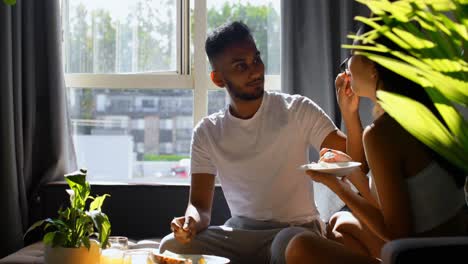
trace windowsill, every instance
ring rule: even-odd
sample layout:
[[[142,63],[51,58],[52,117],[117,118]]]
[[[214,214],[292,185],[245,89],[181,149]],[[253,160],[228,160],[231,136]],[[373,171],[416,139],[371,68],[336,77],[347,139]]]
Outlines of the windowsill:
[[[190,186],[190,182],[169,182],[171,181],[159,183],[157,182],[135,182],[113,181],[92,181],[92,180],[88,182],[92,185],[91,186],[95,185],[104,186]],[[67,183],[64,181],[54,181],[47,184],[48,185],[63,185]],[[214,187],[221,187],[220,183],[216,183]]]

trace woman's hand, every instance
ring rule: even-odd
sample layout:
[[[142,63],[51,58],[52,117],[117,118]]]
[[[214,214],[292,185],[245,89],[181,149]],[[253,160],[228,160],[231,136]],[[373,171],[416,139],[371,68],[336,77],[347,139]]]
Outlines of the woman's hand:
[[[350,187],[348,182],[347,182],[345,177],[337,177],[331,174],[324,173],[310,170],[305,171],[313,181],[324,184],[334,192],[337,193],[340,187],[341,188],[348,188]]]
[[[320,152],[320,156],[319,162],[335,163],[338,162],[347,162],[352,161],[352,158],[344,152],[337,150],[325,148],[322,148]],[[357,181],[361,180],[361,178],[366,180],[364,185],[368,187],[367,182],[367,178],[363,172],[359,169],[356,169],[347,175],[343,176],[342,180],[343,182],[346,178],[348,180],[355,185],[356,185]]]
[[[359,109],[359,96],[355,94],[351,87],[350,76],[345,73],[341,73],[336,76],[335,82],[335,86],[338,105],[339,105],[342,113],[344,115],[355,113],[357,113]]]

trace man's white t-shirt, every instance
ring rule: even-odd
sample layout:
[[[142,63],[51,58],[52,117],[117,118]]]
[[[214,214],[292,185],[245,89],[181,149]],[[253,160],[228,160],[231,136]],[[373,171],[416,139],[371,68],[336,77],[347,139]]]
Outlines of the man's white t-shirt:
[[[219,179],[232,216],[241,216],[259,220],[266,220],[284,222],[294,224],[301,224],[313,220],[319,216],[313,197],[313,191],[310,184],[310,179],[304,172],[297,169],[300,165],[309,163],[308,151],[310,145],[319,150],[324,138],[337,128],[323,110],[311,100],[303,96],[271,92],[265,91],[260,108],[252,118],[245,120],[234,117],[228,109],[213,114],[205,118],[195,127],[191,147],[191,174],[206,173],[216,175]]]

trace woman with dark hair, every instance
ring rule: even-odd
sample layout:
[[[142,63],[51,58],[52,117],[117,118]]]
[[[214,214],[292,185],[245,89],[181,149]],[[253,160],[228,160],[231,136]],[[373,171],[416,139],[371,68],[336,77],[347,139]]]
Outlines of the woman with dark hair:
[[[289,243],[286,254],[288,263],[379,263],[381,247],[387,242],[395,239],[409,237],[450,236],[462,235],[466,233],[466,227],[464,211],[465,201],[463,186],[465,175],[452,164],[442,158],[410,134],[378,105],[377,90],[384,90],[404,95],[418,101],[423,104],[442,120],[423,87],[354,52],[343,64],[343,72],[338,75],[335,82],[340,108],[358,110],[359,101],[358,97],[369,97],[375,104],[374,123],[363,131],[363,143],[370,170],[369,178],[359,170],[341,179],[320,172],[306,171],[312,180],[324,184],[339,196],[352,212],[339,212],[330,219],[327,229],[327,239],[309,236],[305,234],[298,235]],[[350,161],[350,157],[340,151],[325,149],[321,151],[321,160],[327,162]],[[397,49],[394,44],[381,36],[376,42],[384,45],[393,50]],[[372,29],[364,26],[357,34],[362,34]],[[357,188],[358,194],[351,188],[350,182]],[[342,107],[346,104],[351,104],[356,107]]]

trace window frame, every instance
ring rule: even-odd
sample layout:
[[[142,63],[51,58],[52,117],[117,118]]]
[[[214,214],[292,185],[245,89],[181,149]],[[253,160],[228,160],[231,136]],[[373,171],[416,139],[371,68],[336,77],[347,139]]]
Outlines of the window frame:
[[[177,14],[176,29],[177,53],[176,71],[158,72],[130,73],[99,74],[93,73],[65,73],[65,84],[67,88],[86,88],[99,89],[99,88],[114,89],[188,89],[193,91],[193,122],[194,126],[204,117],[208,115],[208,91],[214,91],[222,89],[213,84],[205,70],[208,66],[204,48],[204,45],[207,33],[207,0],[198,0],[194,1],[194,24],[196,25],[193,32],[194,36],[194,41],[193,45],[194,51],[194,69],[203,69],[202,74],[197,74],[198,71],[190,72],[190,0],[176,0],[176,6]],[[265,75],[265,90],[281,90],[281,71],[279,75]],[[67,46],[64,38],[64,50]],[[66,5],[64,10],[69,7]],[[64,12],[67,15],[68,10]],[[65,26],[63,30],[67,30]]]

